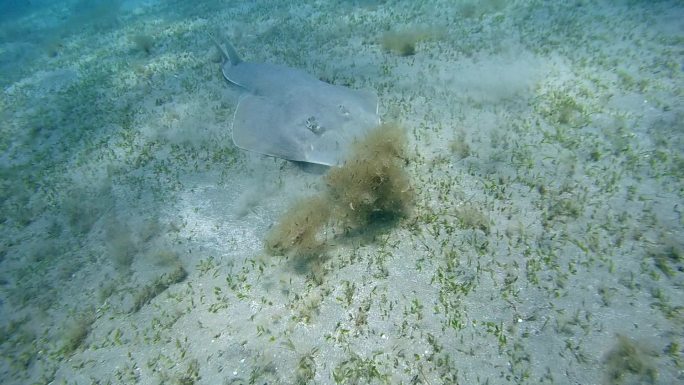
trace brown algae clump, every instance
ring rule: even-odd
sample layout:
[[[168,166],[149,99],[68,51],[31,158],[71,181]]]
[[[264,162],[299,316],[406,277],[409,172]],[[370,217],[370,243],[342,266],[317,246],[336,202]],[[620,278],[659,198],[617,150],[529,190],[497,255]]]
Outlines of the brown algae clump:
[[[629,384],[633,383],[646,384],[654,384],[658,376],[658,372],[653,363],[652,356],[655,354],[624,335],[617,335],[617,341],[613,347],[604,357],[605,373],[606,377],[604,383],[611,384]]]
[[[392,221],[400,218],[409,213],[414,199],[408,176],[403,167],[406,162],[406,137],[404,131],[396,125],[384,124],[373,131],[354,146],[351,158],[342,167],[330,169],[326,179],[330,198],[335,208],[336,218],[344,224],[346,228],[355,228],[367,226],[373,223]]]
[[[278,223],[268,234],[265,241],[265,247],[268,252],[275,255],[297,256],[306,259],[323,254],[326,247],[326,234],[347,234],[368,229],[375,225],[391,224],[410,213],[414,200],[414,194],[407,174],[403,167],[406,163],[406,137],[404,131],[396,125],[384,123],[354,145],[350,159],[341,167],[332,168],[326,176],[327,190],[320,195],[300,200],[283,215]]]
[[[273,254],[282,255],[296,254],[309,257],[320,252],[325,242],[322,232],[329,220],[330,214],[329,204],[325,198],[317,196],[300,200],[285,213],[278,224],[268,234],[265,242],[267,251]]]
[[[393,52],[401,56],[410,56],[415,54],[416,50],[416,45],[420,37],[413,33],[407,32],[387,32],[383,34],[381,41],[382,47],[387,51]]]
[[[380,41],[382,46],[385,51],[392,52],[400,56],[413,56],[416,52],[416,45],[420,42],[438,38],[444,33],[440,30],[435,28],[413,28],[400,31],[386,31],[381,37]]]

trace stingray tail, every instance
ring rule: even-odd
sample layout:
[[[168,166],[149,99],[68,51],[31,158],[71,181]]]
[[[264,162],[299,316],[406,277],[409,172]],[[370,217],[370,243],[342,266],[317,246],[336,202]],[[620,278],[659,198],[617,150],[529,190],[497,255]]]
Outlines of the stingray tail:
[[[230,61],[231,65],[236,65],[243,61],[239,56],[234,48],[230,43],[226,41],[225,47],[221,45],[215,37],[210,34],[209,35],[210,38],[222,54],[224,59],[225,60]]]

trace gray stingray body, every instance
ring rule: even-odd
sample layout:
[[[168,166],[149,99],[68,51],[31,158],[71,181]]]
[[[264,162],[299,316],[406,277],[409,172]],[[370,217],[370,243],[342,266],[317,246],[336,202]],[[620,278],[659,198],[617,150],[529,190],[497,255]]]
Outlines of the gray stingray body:
[[[223,76],[230,82],[242,88],[245,92],[240,98],[232,123],[232,135],[234,143],[240,148],[290,160],[327,165],[339,165],[343,163],[353,142],[379,124],[378,107],[378,98],[373,92],[356,90],[323,82],[303,71],[276,64],[244,62],[228,43],[226,50],[217,43],[225,59],[222,65]]]

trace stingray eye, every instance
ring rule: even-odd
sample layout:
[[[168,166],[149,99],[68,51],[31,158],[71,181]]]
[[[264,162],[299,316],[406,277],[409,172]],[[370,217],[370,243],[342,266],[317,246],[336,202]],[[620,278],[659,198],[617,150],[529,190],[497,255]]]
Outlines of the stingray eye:
[[[309,116],[305,122],[305,124],[306,128],[315,134],[318,135],[322,134],[325,130],[317,121],[315,117],[313,116]]]
[[[350,115],[350,112],[348,108],[341,104],[337,106],[340,113],[341,114],[344,116],[346,116]]]

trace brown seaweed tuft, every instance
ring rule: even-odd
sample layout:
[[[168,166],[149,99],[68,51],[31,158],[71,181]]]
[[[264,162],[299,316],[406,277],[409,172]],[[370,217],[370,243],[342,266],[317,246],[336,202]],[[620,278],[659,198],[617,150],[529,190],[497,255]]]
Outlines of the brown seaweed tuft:
[[[349,235],[364,233],[395,222],[410,213],[414,200],[414,193],[404,167],[407,162],[406,153],[406,137],[404,131],[396,124],[383,124],[354,145],[350,158],[343,166],[331,169],[326,176],[327,190],[320,195],[300,200],[283,215],[277,225],[270,231],[265,240],[265,248],[270,254],[296,257],[310,267],[312,258],[320,260],[325,253],[330,234],[342,234]]]
[[[266,248],[269,253],[280,255],[289,255],[296,254],[305,257],[309,257],[318,253],[323,249],[325,239],[322,235],[322,231],[329,220],[330,214],[329,206],[326,197],[320,197],[316,196],[300,200],[283,215],[280,221],[270,232],[266,238]]]
[[[366,138],[355,145],[351,159],[341,167],[331,169],[326,178],[330,199],[334,205],[337,219],[341,221],[345,227],[355,229],[373,224],[391,222],[409,214],[413,201],[413,191],[410,185],[408,176],[403,167],[406,162],[405,150],[406,140],[404,131],[396,125],[385,123],[369,134]]]

